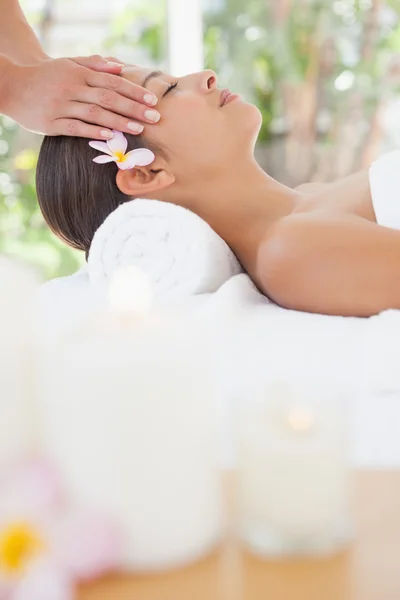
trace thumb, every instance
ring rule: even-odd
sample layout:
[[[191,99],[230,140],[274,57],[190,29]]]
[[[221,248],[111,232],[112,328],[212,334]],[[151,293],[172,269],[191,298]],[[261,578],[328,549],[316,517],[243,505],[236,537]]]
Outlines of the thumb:
[[[95,71],[105,72],[115,74],[120,74],[124,64],[106,59],[99,55],[92,55],[87,57],[74,57],[70,59],[77,64]]]

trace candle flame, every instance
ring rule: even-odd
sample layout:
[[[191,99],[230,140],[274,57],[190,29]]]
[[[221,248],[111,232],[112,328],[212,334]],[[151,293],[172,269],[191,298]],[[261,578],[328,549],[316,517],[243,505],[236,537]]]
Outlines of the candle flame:
[[[295,431],[302,432],[306,432],[310,431],[313,427],[315,421],[313,413],[310,410],[298,408],[300,409],[294,409],[290,411],[287,418],[290,428]]]
[[[112,309],[118,312],[128,312],[132,313],[139,312],[145,312],[150,309],[152,302],[153,296],[149,279],[147,275],[140,269],[134,266],[125,266],[118,269],[113,276],[110,284],[109,293],[109,301]]]

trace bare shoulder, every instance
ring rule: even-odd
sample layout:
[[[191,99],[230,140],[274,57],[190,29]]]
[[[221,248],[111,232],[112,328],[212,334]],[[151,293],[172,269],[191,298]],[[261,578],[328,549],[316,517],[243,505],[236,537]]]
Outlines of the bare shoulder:
[[[313,250],[310,246],[310,242],[316,246],[315,237],[311,230],[315,228],[316,219],[314,212],[290,214],[276,221],[267,230],[258,247],[256,271],[258,285],[267,296],[273,295],[286,285],[285,281],[292,278],[292,271],[297,269],[297,263],[303,262],[307,255],[313,254]]]
[[[282,269],[283,263],[288,264],[290,260],[294,260],[299,257],[299,252],[307,246],[309,250],[309,243],[316,239],[314,233],[310,239],[310,235],[320,220],[320,218],[314,211],[301,213],[292,213],[276,221],[268,228],[259,245],[257,258],[259,274],[265,279],[266,275],[271,274]]]
[[[294,188],[295,190],[305,194],[327,193],[331,192],[340,192],[341,195],[346,194],[350,197],[359,190],[357,189],[362,187],[362,191],[365,192],[365,187],[368,182],[368,174],[369,168],[365,168],[356,172],[331,182],[306,182]]]
[[[328,189],[333,185],[330,183],[323,183],[312,182],[308,183],[304,183],[297,186],[294,189],[303,193],[317,193]]]
[[[366,316],[389,307],[398,307],[400,294],[398,289],[389,291],[389,282],[398,281],[400,258],[400,231],[382,227],[355,214],[317,210],[305,213],[294,213],[275,222],[262,239],[257,258],[258,285],[263,292],[279,304],[288,308],[331,314]]]
[[[309,263],[322,255],[322,250],[329,251],[334,254],[341,247],[346,246],[360,239],[369,239],[373,242],[377,233],[384,235],[388,230],[354,213],[336,213],[329,210],[320,209],[306,212],[299,212],[293,213],[276,221],[265,234],[260,244],[258,253],[259,267],[265,273],[271,273],[278,269],[287,268],[293,264],[297,268],[299,263]],[[396,236],[400,237],[400,232],[391,231]]]

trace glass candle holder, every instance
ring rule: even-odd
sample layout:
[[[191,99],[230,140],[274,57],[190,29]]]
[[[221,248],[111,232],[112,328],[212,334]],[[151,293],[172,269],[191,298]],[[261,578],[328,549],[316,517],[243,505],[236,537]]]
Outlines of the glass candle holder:
[[[323,381],[298,379],[273,381],[238,403],[236,414],[236,436],[238,464],[236,494],[236,529],[241,540],[256,554],[271,557],[307,555],[311,556],[331,554],[343,549],[353,537],[353,528],[349,510],[350,500],[348,417],[343,396],[335,386]]]
[[[42,393],[38,405],[43,453],[50,457],[63,477],[70,501],[100,511],[119,525],[124,536],[121,565],[124,569],[137,572],[162,571],[183,566],[204,556],[218,545],[223,534],[223,502],[217,458],[213,406],[215,393],[208,357],[207,335],[190,321],[178,320],[170,313],[130,313],[122,303],[117,315],[106,312],[60,339],[42,357]]]

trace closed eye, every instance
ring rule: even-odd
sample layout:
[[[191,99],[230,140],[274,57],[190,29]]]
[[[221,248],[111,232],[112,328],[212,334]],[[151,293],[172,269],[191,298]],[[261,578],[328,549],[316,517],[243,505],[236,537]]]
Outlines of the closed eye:
[[[164,98],[171,90],[172,90],[178,86],[178,81],[176,81],[172,84],[170,84],[170,85],[166,91],[163,95]]]

